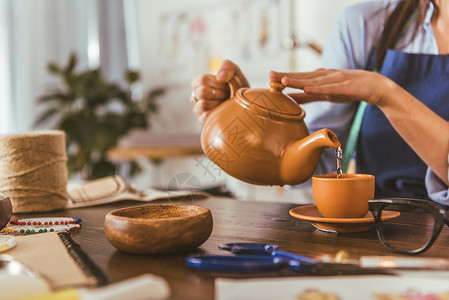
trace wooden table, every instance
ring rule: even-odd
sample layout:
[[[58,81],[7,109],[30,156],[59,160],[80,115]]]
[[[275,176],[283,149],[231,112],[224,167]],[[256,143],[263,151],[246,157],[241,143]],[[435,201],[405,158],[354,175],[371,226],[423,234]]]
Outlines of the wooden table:
[[[240,201],[228,198],[208,198],[210,199],[190,200],[184,202],[210,207],[214,220],[214,228],[211,236],[195,253],[226,254],[216,248],[221,244],[233,242],[261,242],[279,245],[282,250],[308,255],[327,254],[334,255],[340,250],[345,250],[355,257],[363,255],[395,255],[382,247],[377,238],[374,228],[369,232],[346,234],[337,234],[327,233],[317,230],[309,223],[289,216],[289,210],[297,205],[293,204]],[[82,228],[72,233],[73,238],[106,275],[111,283],[146,273],[152,273],[164,277],[169,283],[171,287],[172,299],[214,299],[214,278],[219,277],[240,277],[301,275],[288,270],[270,273],[242,275],[236,274],[221,274],[197,271],[189,269],[185,263],[186,256],[193,253],[146,256],[132,255],[116,251],[109,243],[104,235],[103,226],[104,216],[113,209],[143,204],[139,202],[132,202],[128,201],[108,205],[79,209],[70,210],[63,213],[68,216],[78,217],[82,219]],[[449,250],[449,230],[445,226],[436,244],[428,251],[420,256],[447,257]],[[61,212],[49,215],[61,216]]]
[[[108,151],[108,158],[112,161],[116,162],[131,161],[135,161],[140,158],[157,159],[162,159],[170,157],[182,157],[197,156],[202,155],[202,150],[200,145],[156,145],[154,146],[150,145],[145,146],[139,146],[119,147],[115,147]]]
[[[202,155],[202,151],[199,134],[172,134],[136,133],[121,141],[118,146],[114,147],[108,151],[107,155],[109,160],[116,162],[121,162],[134,161],[140,158],[157,159],[162,159],[170,157],[185,157]]]
[[[190,158],[203,155],[199,134],[158,134],[141,132],[137,132],[122,140],[117,146],[112,148],[106,153],[109,160],[117,164],[117,173],[123,177],[128,178],[130,174],[130,163],[143,159],[147,159],[154,162],[159,162],[166,159],[175,158]]]

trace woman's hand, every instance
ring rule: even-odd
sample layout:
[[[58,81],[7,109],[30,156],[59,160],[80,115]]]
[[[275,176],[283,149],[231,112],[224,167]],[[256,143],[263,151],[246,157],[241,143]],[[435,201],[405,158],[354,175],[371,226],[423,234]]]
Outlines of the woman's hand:
[[[270,79],[280,81],[287,87],[302,89],[305,93],[296,93],[291,96],[299,103],[305,103],[313,101],[330,101],[334,102],[363,101],[376,106],[382,111],[393,127],[402,138],[445,184],[449,185],[448,174],[449,132],[449,123],[401,87],[389,79],[377,73],[360,70],[332,70],[320,69],[313,72],[297,73],[288,73],[270,72]]]
[[[193,111],[197,117],[200,124],[203,124],[205,120],[212,110],[222,103],[224,101],[229,98],[229,87],[228,82],[235,76],[237,76],[244,87],[249,86],[248,82],[238,66],[229,60],[225,60],[221,63],[216,76],[211,74],[203,74],[198,76],[191,82],[192,92],[190,99],[190,101],[193,105]]]
[[[305,103],[315,101],[329,101],[338,103],[352,101],[364,101],[370,104],[381,106],[386,97],[385,93],[389,88],[393,88],[397,85],[389,79],[377,73],[361,70],[345,70],[323,69],[319,69],[313,72],[291,73],[284,73],[272,71],[269,76],[271,80],[281,81],[284,86],[293,88],[302,89],[305,93],[299,93],[289,94],[299,103]]]

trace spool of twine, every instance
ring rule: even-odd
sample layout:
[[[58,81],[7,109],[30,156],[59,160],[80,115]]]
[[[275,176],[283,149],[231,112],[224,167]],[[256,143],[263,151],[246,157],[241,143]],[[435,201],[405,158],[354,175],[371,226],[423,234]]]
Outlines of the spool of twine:
[[[67,161],[65,135],[64,131],[52,130],[20,134],[0,135],[0,194],[10,197],[13,207],[13,213],[43,212],[56,210],[66,208],[68,201],[66,188],[67,182]]]

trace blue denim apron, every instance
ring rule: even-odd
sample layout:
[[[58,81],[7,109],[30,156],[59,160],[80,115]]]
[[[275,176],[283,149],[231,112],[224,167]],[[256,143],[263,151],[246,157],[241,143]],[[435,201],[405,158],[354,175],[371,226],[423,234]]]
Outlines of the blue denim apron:
[[[425,186],[424,180],[427,167],[393,128],[382,112],[376,106],[368,105],[365,110],[358,139],[356,160],[357,172],[376,175],[376,191],[375,198],[394,197],[428,198]],[[449,55],[412,54],[392,50],[388,50],[380,73],[394,81],[422,102],[445,120],[449,120]]]

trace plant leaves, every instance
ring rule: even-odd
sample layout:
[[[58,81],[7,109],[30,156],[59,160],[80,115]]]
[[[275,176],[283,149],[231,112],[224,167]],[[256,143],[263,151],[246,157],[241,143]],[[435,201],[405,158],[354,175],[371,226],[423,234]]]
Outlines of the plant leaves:
[[[166,90],[165,88],[159,87],[161,88],[157,88],[149,92],[147,97],[149,101],[150,99],[153,100],[155,98],[159,97],[165,94]]]
[[[148,125],[147,118],[146,114],[132,112],[128,114],[126,118],[127,129],[136,128],[147,128]]]
[[[139,80],[140,78],[140,76],[139,72],[135,71],[128,70],[125,74],[125,77],[129,83],[133,83]]]
[[[158,111],[158,106],[153,102],[149,102],[151,103],[147,103],[147,108],[148,112],[152,112],[154,113]]]
[[[75,100],[75,98],[73,94],[59,92],[59,91],[51,94],[45,95],[40,97],[39,100],[41,102],[53,101],[70,102]]]
[[[47,121],[52,117],[56,115],[59,111],[59,109],[57,108],[51,108],[40,115],[35,122],[35,125],[39,125],[46,121]]]
[[[61,69],[54,63],[49,63],[47,66],[47,68],[50,73],[57,74],[61,73]]]
[[[78,62],[78,59],[76,54],[75,53],[71,53],[69,59],[68,63],[64,71],[65,74],[72,74]]]
[[[149,128],[149,116],[157,111],[156,99],[165,93],[165,88],[158,88],[150,91],[142,101],[133,101],[131,93],[130,85],[140,80],[140,73],[133,70],[128,70],[120,84],[109,82],[103,78],[100,68],[91,70],[77,71],[78,58],[76,54],[72,53],[64,67],[49,62],[48,67],[49,72],[59,77],[65,85],[61,90],[54,91],[40,97],[40,103],[53,104],[38,118],[37,123],[43,122],[53,117],[60,117],[56,127],[66,132],[67,142],[68,168],[70,173],[79,172],[88,179],[97,178],[115,173],[115,167],[112,163],[107,161],[107,152],[111,147],[115,146],[120,138],[133,128]],[[139,170],[137,164],[131,171]],[[128,83],[127,87],[122,86],[123,82]]]
[[[92,166],[89,172],[90,176],[90,178],[95,179],[101,178],[107,176],[114,175],[116,170],[116,168],[114,164],[105,160],[100,160],[95,163]]]

